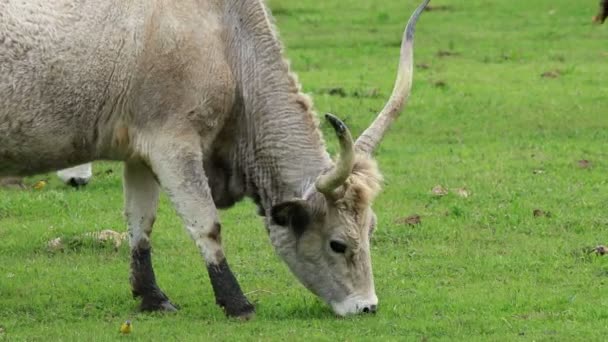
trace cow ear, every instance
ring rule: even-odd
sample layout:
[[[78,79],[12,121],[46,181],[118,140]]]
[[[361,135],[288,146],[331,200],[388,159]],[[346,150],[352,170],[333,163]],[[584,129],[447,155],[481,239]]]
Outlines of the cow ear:
[[[294,201],[289,201],[278,204],[272,207],[271,212],[272,221],[278,225],[291,227],[299,238],[303,233],[312,220],[312,211],[309,203],[304,200],[292,200]]]

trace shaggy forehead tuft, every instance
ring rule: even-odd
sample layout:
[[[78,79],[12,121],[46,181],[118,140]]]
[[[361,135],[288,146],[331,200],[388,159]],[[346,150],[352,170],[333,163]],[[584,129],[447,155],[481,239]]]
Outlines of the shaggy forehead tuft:
[[[358,215],[368,208],[381,190],[382,176],[375,161],[366,155],[360,154],[356,154],[352,173],[346,181],[343,188],[344,196],[338,201],[338,205],[342,206],[346,209],[353,210]]]

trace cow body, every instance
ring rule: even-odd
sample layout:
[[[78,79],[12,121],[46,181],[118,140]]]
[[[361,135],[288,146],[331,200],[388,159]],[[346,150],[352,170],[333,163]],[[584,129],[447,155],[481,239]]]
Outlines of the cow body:
[[[216,209],[228,207],[246,196],[256,200],[277,252],[306,287],[325,299],[339,315],[375,311],[377,300],[374,289],[368,241],[376,219],[369,205],[379,189],[380,176],[370,155],[410,93],[413,26],[428,0],[418,8],[405,33],[399,76],[391,101],[355,145],[346,127],[333,116],[328,116],[342,144],[341,158],[334,163],[328,155],[309,99],[301,91],[285,60],[267,9],[259,0],[186,0],[177,2],[168,0],[88,0],[26,1],[0,0],[0,175],[30,175],[102,159],[124,161],[125,214],[129,230],[131,253],[131,282],[133,294],[142,298],[142,310],[172,310],[176,309],[157,285],[151,262],[150,239],[160,188],[167,193],[204,258],[218,303],[231,316],[249,317],[254,311],[229,269],[221,245],[221,228]]]
[[[4,29],[0,32],[0,95],[0,155],[2,159],[0,170],[3,174],[34,174],[98,159],[125,160],[133,150],[129,138],[147,129],[158,130],[171,119],[171,115],[181,115],[191,111],[192,121],[207,123],[226,117],[234,95],[234,85],[224,56],[225,46],[218,37],[218,19],[221,15],[211,2],[186,1],[176,5],[168,1],[101,1],[56,1],[0,2]],[[198,128],[202,135],[212,137],[222,127],[220,122],[213,127],[205,124]]]

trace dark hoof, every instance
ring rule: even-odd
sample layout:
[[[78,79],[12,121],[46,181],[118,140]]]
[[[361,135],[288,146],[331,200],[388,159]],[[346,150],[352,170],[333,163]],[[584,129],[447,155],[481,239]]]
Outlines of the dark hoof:
[[[178,307],[170,302],[169,300],[164,300],[152,299],[148,300],[144,299],[140,306],[140,310],[146,312],[158,311],[163,312],[174,312],[178,311]]]
[[[248,321],[254,319],[255,315],[255,310],[252,310],[251,312],[243,314],[243,315],[237,317],[233,317],[241,321]]]
[[[68,182],[69,185],[75,188],[79,188],[84,186],[88,184],[89,180],[85,178],[70,178]]]
[[[255,309],[253,305],[248,302],[242,302],[237,305],[222,306],[225,313],[228,317],[236,318],[240,320],[245,321],[252,319],[255,315]]]

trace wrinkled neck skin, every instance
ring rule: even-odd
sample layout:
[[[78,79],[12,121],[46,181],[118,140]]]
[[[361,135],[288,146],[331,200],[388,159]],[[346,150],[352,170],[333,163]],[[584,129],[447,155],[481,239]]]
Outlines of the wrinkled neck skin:
[[[206,167],[216,205],[221,208],[229,207],[244,196],[250,197],[256,202],[268,225],[271,206],[301,196],[311,188],[319,174],[332,167],[332,162],[327,152],[308,98],[300,92],[297,80],[289,72],[289,68],[282,55],[282,49],[262,1],[234,1],[226,2],[225,33],[228,42],[226,54],[236,81],[236,101],[230,117],[216,140],[211,153],[207,153]]]

